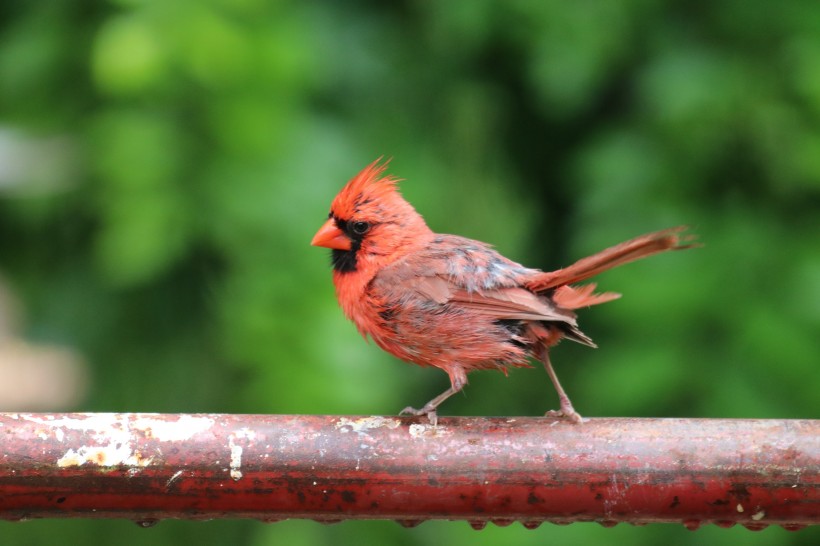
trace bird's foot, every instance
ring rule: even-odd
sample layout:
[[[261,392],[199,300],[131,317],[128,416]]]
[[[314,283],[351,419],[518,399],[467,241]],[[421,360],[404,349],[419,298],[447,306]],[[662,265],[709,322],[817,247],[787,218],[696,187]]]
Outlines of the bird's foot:
[[[583,423],[583,419],[579,413],[570,405],[559,410],[550,410],[544,416],[556,418],[565,419],[575,424],[579,424]]]
[[[426,405],[420,409],[416,409],[409,406],[403,409],[399,414],[400,415],[422,416],[426,415],[428,419],[433,426],[437,426],[437,415],[436,408]]]

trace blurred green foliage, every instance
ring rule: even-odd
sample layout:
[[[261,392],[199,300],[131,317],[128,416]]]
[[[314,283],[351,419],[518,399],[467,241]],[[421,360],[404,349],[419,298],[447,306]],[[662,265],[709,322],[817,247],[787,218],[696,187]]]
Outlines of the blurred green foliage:
[[[403,366],[362,340],[335,305],[327,255],[307,244],[341,185],[376,156],[395,157],[390,170],[406,180],[402,190],[435,229],[483,239],[525,264],[550,269],[642,232],[688,222],[707,246],[642,262],[600,276],[602,288],[623,292],[625,299],[581,314],[582,326],[603,347],[599,352],[566,344],[553,352],[559,374],[581,414],[606,415],[783,418],[818,417],[817,347],[820,319],[820,4],[813,0],[773,4],[735,0],[680,2],[655,0],[334,2],[137,0],[5,1],[0,5],[0,132],[0,228],[0,273],[25,302],[28,339],[59,343],[77,349],[91,365],[92,393],[78,410],[387,414],[427,400],[448,385],[445,374]],[[0,525],[4,544],[102,543],[309,544],[357,542],[415,544],[661,543],[817,544],[817,529],[798,532],[706,528],[694,534],[678,526],[604,529],[595,525],[489,528],[477,534],[464,523],[429,522],[412,531],[387,522],[353,522],[327,527],[310,522],[165,522],[148,531],[126,522],[46,521]],[[540,369],[510,374],[475,373],[465,394],[446,403],[443,414],[539,414],[557,403],[548,380]],[[28,150],[10,154],[9,140]]]

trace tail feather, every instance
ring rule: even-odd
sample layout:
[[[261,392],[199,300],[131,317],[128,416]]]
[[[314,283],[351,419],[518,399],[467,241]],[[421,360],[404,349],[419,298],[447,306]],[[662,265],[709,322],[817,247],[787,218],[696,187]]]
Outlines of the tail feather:
[[[528,333],[532,340],[538,343],[536,350],[536,355],[540,360],[539,352],[557,344],[563,338],[565,338],[594,348],[598,348],[596,344],[574,324],[559,322],[554,322],[531,322],[528,326]]]
[[[679,250],[697,246],[692,235],[679,235],[682,231],[686,230],[688,226],[679,226],[640,236],[582,259],[567,267],[556,271],[543,273],[533,278],[526,286],[530,290],[537,293],[585,280],[607,270],[651,255],[669,250]],[[564,293],[567,300],[578,297],[581,291],[589,302],[591,298],[595,303],[583,303],[579,306],[591,305],[614,299],[618,296],[610,293],[596,295],[591,293],[593,288],[583,288]]]
[[[594,293],[596,286],[595,282],[585,285],[576,287],[564,285],[558,287],[552,296],[552,300],[559,306],[566,309],[576,309],[604,303],[620,298],[621,294],[612,292],[598,293]]]

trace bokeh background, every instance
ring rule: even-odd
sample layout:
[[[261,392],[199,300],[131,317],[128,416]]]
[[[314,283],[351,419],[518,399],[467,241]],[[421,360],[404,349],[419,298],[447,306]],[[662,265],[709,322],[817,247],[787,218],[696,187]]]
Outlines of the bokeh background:
[[[339,187],[374,158],[387,155],[405,193],[434,229],[486,240],[515,260],[548,270],[640,233],[686,223],[706,246],[637,263],[600,276],[601,288],[624,293],[622,300],[582,313],[582,326],[602,349],[561,345],[552,359],[578,410],[588,416],[818,418],[817,348],[820,331],[820,4],[813,0],[782,2],[652,0],[315,2],[245,0],[6,0],[0,4],[0,408],[7,410],[394,414],[406,405],[420,405],[448,386],[445,373],[403,365],[362,340],[335,305],[327,251],[308,246]],[[819,532],[706,528],[694,533],[673,524],[606,529],[594,524],[473,529],[463,522],[429,522],[410,530],[391,522],[348,522],[328,527],[305,520],[267,525],[252,521],[164,522],[146,531],[127,521],[40,521],[0,525],[3,544],[312,544],[360,542],[406,544],[659,544],[818,544]],[[467,391],[442,407],[445,415],[537,415],[557,404],[543,369],[473,374]]]

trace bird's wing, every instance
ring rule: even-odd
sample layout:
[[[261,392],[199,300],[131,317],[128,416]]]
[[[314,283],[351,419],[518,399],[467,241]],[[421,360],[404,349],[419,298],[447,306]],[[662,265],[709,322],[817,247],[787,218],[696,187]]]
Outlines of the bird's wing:
[[[547,300],[523,288],[515,286],[469,291],[452,283],[449,279],[438,275],[417,277],[405,279],[406,287],[423,296],[441,304],[450,303],[483,314],[500,319],[541,320],[562,322],[576,326],[575,313],[557,308]]]
[[[572,326],[576,326],[575,315],[571,310],[559,308],[547,296],[540,296],[522,286],[536,270],[528,269],[504,257],[484,243],[452,235],[440,235],[425,248],[408,255],[381,271],[375,279],[379,292],[388,300],[400,300],[411,292],[439,304],[451,304],[498,319],[512,319],[562,322]]]

